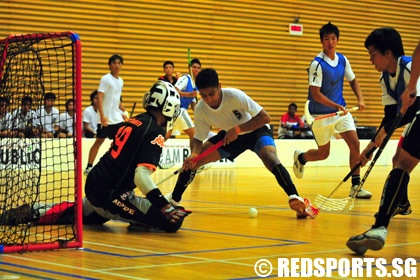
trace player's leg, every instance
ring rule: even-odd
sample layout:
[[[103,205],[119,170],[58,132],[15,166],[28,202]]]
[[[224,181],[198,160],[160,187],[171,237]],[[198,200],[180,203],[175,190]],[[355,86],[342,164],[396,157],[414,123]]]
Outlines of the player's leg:
[[[378,213],[375,216],[375,223],[370,230],[364,233],[351,237],[346,244],[351,250],[358,254],[364,254],[368,249],[373,250],[379,250],[383,248],[388,232],[387,228],[391,219],[396,213],[401,202],[406,195],[411,172],[418,164],[420,160],[420,147],[418,143],[420,140],[420,120],[412,122],[409,132],[404,139],[402,144],[402,148],[395,164],[394,168],[390,173],[385,182],[381,201]]]
[[[99,138],[99,135],[95,140],[89,151],[88,162],[88,163],[84,172],[84,175],[88,175],[93,166],[93,164],[96,158],[99,149],[105,140],[105,138]]]
[[[340,116],[340,120],[336,125],[335,129],[345,141],[348,147],[350,152],[349,161],[350,170],[360,162],[360,142],[357,134],[356,129],[352,115],[350,113],[346,115],[341,117]],[[360,167],[352,175],[352,185],[350,189],[349,196],[353,196],[355,192],[359,189],[360,181]],[[356,195],[356,198],[363,199],[369,199],[372,197],[372,193],[362,188],[361,188]]]
[[[298,218],[305,218],[309,215],[313,218],[317,215],[319,211],[315,208],[311,206],[309,200],[300,197],[287,169],[281,164],[279,159],[277,155],[276,148],[273,138],[269,135],[264,135],[262,130],[258,135],[256,132],[257,141],[254,150],[261,159],[265,166],[275,177],[280,186],[284,189],[289,198],[289,207],[295,211]]]
[[[398,208],[395,214],[403,215],[407,215],[411,214],[412,210],[411,209],[411,205],[408,199],[408,192],[407,194],[403,199]],[[407,133],[407,131],[410,126],[406,126],[401,137],[400,138],[398,143],[397,148],[392,160],[393,164],[393,168],[395,168],[397,162],[402,149],[402,145],[404,138]]]
[[[318,147],[317,149],[311,149],[305,152],[298,150],[294,151],[294,160],[293,169],[294,173],[297,178],[302,178],[304,173],[304,167],[307,162],[323,160],[329,157],[330,149],[330,140],[333,135],[334,131],[334,125],[337,120],[333,120],[328,118],[315,121],[312,126],[313,135]]]
[[[349,148],[350,154],[350,170],[360,162],[360,142],[358,139],[356,131],[351,130],[346,132],[340,133],[341,136],[345,141]],[[355,191],[359,188],[360,182],[360,167],[351,175],[352,181],[351,180],[352,186],[351,185],[349,196],[353,196]],[[356,195],[356,198],[365,199],[369,199],[372,197],[372,193],[368,191],[363,188],[361,188]]]

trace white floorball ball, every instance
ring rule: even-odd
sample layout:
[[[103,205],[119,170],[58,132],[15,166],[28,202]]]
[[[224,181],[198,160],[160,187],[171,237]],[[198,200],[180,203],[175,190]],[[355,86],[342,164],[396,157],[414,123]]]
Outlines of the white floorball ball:
[[[258,213],[257,209],[255,208],[250,208],[248,212],[250,218],[254,218],[257,217]]]

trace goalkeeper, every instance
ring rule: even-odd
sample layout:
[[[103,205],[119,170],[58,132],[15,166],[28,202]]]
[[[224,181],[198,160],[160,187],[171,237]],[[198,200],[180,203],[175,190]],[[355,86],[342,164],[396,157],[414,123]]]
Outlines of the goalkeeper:
[[[167,130],[171,129],[174,122],[180,111],[180,96],[174,87],[169,83],[162,81],[157,81],[146,95],[143,102],[146,112],[129,119],[119,129],[109,150],[92,169],[87,176],[85,186],[86,198],[84,204],[84,209],[85,222],[90,220],[90,214],[95,213],[94,217],[103,219],[96,219],[96,223],[101,223],[109,219],[115,219],[137,224],[145,224],[159,227],[169,232],[176,232],[180,227],[184,219],[190,212],[181,207],[175,207],[170,204],[153,181],[151,175],[158,165],[164,144],[164,136]],[[134,195],[134,190],[137,186],[147,199]]]
[[[151,203],[147,198],[134,196],[134,192],[126,193],[130,199],[136,200],[139,206],[139,218],[135,221],[121,217],[117,214],[114,215],[105,211],[98,213],[86,197],[83,198],[83,224],[100,225],[112,219],[124,221],[130,223],[129,228],[142,229],[149,231],[164,231],[170,233],[176,232],[181,227],[182,223],[173,223],[161,215],[157,209],[153,207]],[[16,208],[10,209],[4,212],[0,216],[0,225],[15,225],[31,223],[34,225],[54,225],[73,224],[75,220],[75,202],[65,202],[50,204],[35,203],[32,208],[29,204],[24,204]]]

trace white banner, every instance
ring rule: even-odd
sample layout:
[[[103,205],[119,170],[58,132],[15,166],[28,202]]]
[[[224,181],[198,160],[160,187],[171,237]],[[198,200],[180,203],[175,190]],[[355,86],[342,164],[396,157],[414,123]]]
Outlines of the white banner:
[[[39,139],[29,139],[7,138],[2,138],[0,141],[0,169],[28,169],[39,168],[41,161],[41,148],[40,144]]]

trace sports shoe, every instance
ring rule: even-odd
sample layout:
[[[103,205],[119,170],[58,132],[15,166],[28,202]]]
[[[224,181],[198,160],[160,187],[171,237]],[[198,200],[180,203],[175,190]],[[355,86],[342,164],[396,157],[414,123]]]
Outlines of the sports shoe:
[[[372,193],[368,191],[361,188],[356,195],[356,198],[363,199],[370,199],[372,197]],[[349,196],[352,198],[357,189],[358,189],[359,185],[353,185],[350,190]]]
[[[346,244],[348,248],[357,254],[364,255],[368,249],[376,251],[381,250],[384,246],[386,238],[388,234],[387,228],[383,226],[377,228],[373,228],[359,235],[353,236],[348,240]]]
[[[302,198],[296,195],[292,195],[290,196],[289,197],[289,205],[292,210],[296,211],[296,215],[298,219],[303,219],[310,215],[311,218],[315,218],[318,215],[319,211],[319,209],[311,205],[310,201],[306,198]]]
[[[304,165],[300,163],[298,157],[302,152],[299,150],[295,150],[294,155],[294,160],[293,169],[294,173],[297,178],[302,178],[304,173]]]
[[[176,162],[161,162],[158,164],[158,168],[163,169],[168,169],[174,167],[175,163]]]
[[[393,215],[393,216],[398,215],[408,215],[412,213],[411,205],[410,202],[408,202],[404,205],[399,204]]]
[[[172,199],[172,193],[167,193],[165,196],[165,197],[170,204],[175,207],[178,206],[180,206],[180,203],[175,201],[175,200]]]
[[[87,167],[84,172],[85,173],[83,173],[86,177],[92,169],[94,167]]]
[[[412,213],[411,205],[410,202],[407,202],[405,205],[399,204],[397,208],[392,216],[393,217],[397,215],[404,215],[402,216],[408,215]],[[375,213],[374,217],[376,218],[378,214],[379,213]]]

